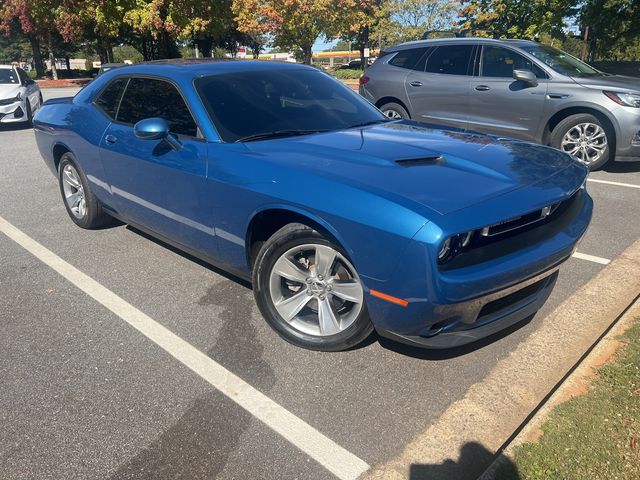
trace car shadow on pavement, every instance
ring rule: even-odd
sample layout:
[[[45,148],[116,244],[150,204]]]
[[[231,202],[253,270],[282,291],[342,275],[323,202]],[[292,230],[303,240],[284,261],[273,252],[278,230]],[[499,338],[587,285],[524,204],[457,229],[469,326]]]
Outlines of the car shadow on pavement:
[[[625,173],[640,172],[640,160],[636,161],[618,161],[608,162],[601,170],[610,173]]]
[[[461,447],[459,458],[457,462],[451,459],[446,460],[440,464],[431,465],[425,464],[415,464],[411,465],[408,480],[476,480],[491,465],[495,457],[493,453],[479,443],[475,442],[468,442]],[[520,480],[520,476],[517,468],[515,464],[505,456],[500,455],[500,480]]]
[[[32,123],[21,122],[19,123],[0,123],[0,132],[20,131],[25,130],[32,129]]]
[[[169,250],[176,254],[201,266],[240,285],[250,289],[252,288],[251,283],[231,273],[221,269],[205,261],[186,252],[163,241],[133,226],[127,224],[126,228],[130,231],[139,235],[155,243],[160,246]]]
[[[381,337],[377,339],[383,348],[408,356],[419,359],[436,361],[441,360],[446,360],[465,355],[473,352],[499,340],[513,333],[529,323],[535,316],[534,314],[521,321],[487,337],[467,345],[445,349],[433,349],[423,348],[405,344]]]

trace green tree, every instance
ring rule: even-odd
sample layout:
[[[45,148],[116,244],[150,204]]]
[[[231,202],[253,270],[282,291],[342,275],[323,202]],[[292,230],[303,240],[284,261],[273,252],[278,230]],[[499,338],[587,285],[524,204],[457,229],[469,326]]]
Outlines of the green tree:
[[[59,4],[59,0],[4,0],[0,5],[0,28],[5,36],[10,36],[16,28],[28,38],[32,47],[35,67],[38,76],[44,76],[44,69],[40,49],[41,40],[48,44],[49,54],[52,65],[52,75],[57,80],[57,71],[55,67],[55,58],[53,46],[53,32],[55,28],[55,11]]]
[[[232,8],[240,31],[249,35],[258,33],[263,35],[267,33],[273,35],[273,44],[278,47],[295,52],[307,64],[311,64],[312,54],[312,46],[319,37],[327,32],[335,32],[338,10],[335,6],[335,0],[234,0]]]
[[[638,60],[640,47],[640,0],[588,0],[581,5],[578,17],[583,27],[589,26],[590,52],[590,60]]]
[[[461,18],[460,23],[462,27],[474,30],[490,30],[503,37],[534,38],[546,34],[556,38],[565,38],[565,18],[576,14],[576,3],[580,0],[530,0],[526,1],[516,0],[460,0],[462,7],[460,13]]]

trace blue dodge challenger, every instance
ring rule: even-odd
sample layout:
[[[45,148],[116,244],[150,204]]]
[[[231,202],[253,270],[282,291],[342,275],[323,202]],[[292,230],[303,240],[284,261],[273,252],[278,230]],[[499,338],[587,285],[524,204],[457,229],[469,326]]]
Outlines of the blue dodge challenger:
[[[48,101],[36,114],[34,125],[38,147],[51,171],[56,175],[68,214],[80,228],[97,228],[114,217],[253,283],[254,297],[266,321],[287,341],[309,349],[332,351],[351,348],[376,330],[382,336],[429,348],[448,348],[475,341],[530,317],[544,304],[554,286],[560,265],[569,258],[587,228],[592,214],[592,201],[585,189],[586,167],[568,154],[543,146],[401,120],[390,121],[365,100],[326,74],[311,67],[265,62],[163,61],[124,67],[105,73],[72,98]]]

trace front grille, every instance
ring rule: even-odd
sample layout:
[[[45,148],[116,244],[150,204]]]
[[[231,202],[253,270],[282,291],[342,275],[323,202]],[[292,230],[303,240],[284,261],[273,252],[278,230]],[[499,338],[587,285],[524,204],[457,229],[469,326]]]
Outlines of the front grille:
[[[512,231],[543,220],[553,214],[560,205],[560,203],[555,203],[538,210],[516,217],[485,227],[481,231],[481,235],[484,237],[489,237]]]
[[[550,213],[541,219],[542,209],[529,213],[517,218],[513,218],[501,223],[497,223],[488,227],[490,235],[483,235],[481,230],[479,235],[475,235],[469,247],[461,252],[449,262],[438,266],[443,271],[466,267],[499,258],[542,242],[558,233],[568,226],[580,211],[584,202],[584,189],[578,189],[572,196],[561,202],[551,205]]]

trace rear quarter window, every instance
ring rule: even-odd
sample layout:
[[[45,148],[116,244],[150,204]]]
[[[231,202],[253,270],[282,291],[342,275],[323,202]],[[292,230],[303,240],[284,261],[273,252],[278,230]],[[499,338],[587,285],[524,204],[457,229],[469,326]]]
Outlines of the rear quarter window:
[[[424,70],[424,60],[427,56],[425,54],[429,48],[427,47],[423,47],[419,48],[415,48],[402,50],[396,53],[396,55],[387,63],[390,65],[407,69]]]
[[[127,82],[127,78],[118,78],[120,79],[113,80],[99,95],[93,103],[108,116],[113,121],[116,117],[119,105],[123,92]]]

